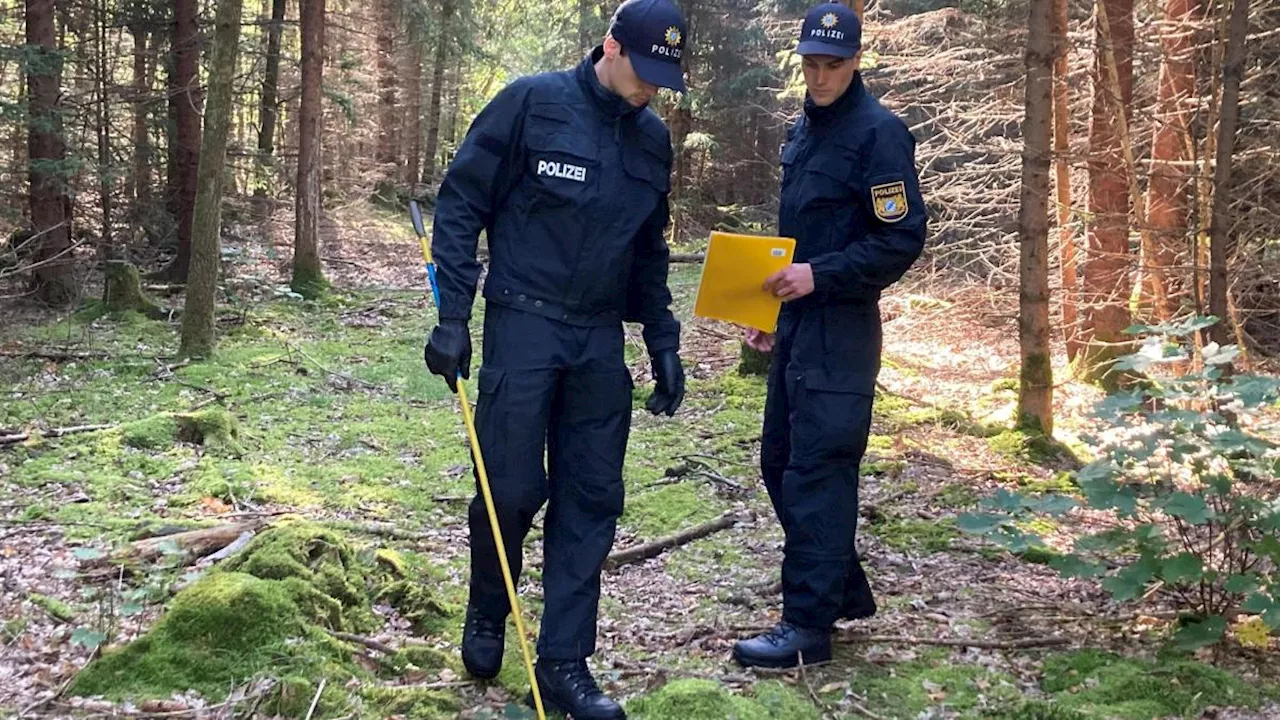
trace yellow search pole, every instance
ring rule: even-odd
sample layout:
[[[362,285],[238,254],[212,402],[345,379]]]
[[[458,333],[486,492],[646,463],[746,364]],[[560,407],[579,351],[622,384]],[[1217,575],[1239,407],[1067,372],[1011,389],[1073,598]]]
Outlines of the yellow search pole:
[[[530,681],[538,719],[545,720],[545,714],[533,665],[532,657],[524,631],[522,616],[492,496],[471,409],[466,394],[465,386],[462,379],[458,377],[457,388],[464,421],[476,463],[482,492],[494,539],[498,550],[499,560],[514,620],[527,673]],[[436,270],[419,207],[415,201],[410,200],[411,216],[415,230],[418,235],[432,293],[437,308],[441,307],[436,275]]]

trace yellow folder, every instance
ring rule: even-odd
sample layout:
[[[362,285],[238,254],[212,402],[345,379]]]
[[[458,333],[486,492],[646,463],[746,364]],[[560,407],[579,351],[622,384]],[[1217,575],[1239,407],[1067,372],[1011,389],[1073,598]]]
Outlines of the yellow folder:
[[[768,332],[775,332],[782,301],[764,289],[764,282],[770,275],[790,265],[794,254],[795,240],[790,238],[711,232],[693,313],[700,317],[730,322]]]

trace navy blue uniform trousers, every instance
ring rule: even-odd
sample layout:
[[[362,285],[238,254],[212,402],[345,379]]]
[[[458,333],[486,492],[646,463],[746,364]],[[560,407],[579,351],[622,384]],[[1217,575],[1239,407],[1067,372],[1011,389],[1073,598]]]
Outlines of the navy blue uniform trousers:
[[[870,617],[876,610],[871,589],[855,548],[858,514],[859,468],[870,430],[874,397],[873,385],[860,381],[850,382],[850,359],[857,357],[860,364],[873,355],[878,368],[880,344],[878,309],[875,305],[811,306],[798,312],[785,307],[779,319],[769,378],[762,439],[761,462],[763,479],[785,535],[785,554],[782,571],[785,622],[824,630],[840,618]]]
[[[518,584],[522,563],[521,546],[538,511],[546,504],[542,582],[545,604],[538,648],[539,657],[555,660],[583,659],[594,652],[602,566],[612,545],[624,498],[622,466],[630,428],[633,382],[625,363],[623,325],[581,327],[489,302],[484,319],[483,361],[478,373],[477,430],[512,575]],[[471,600],[487,618],[505,619],[510,607],[483,497],[477,493],[469,508],[471,548]]]

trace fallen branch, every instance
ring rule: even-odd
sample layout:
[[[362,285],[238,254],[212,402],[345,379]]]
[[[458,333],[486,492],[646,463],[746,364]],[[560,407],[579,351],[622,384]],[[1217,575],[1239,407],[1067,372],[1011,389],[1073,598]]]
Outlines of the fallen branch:
[[[1007,650],[1062,646],[1070,643],[1069,637],[1044,637],[1005,641],[988,641],[968,639],[940,638],[921,638],[908,636],[868,635],[849,634],[840,636],[840,640],[873,644],[899,644],[970,648],[1000,650]]]
[[[114,425],[97,424],[99,425],[88,425],[57,428],[42,432],[34,433],[23,433],[0,436],[0,447],[26,442],[34,438],[41,439],[59,438],[64,436],[108,430],[118,426]]]
[[[184,566],[217,552],[236,542],[246,533],[253,534],[269,522],[260,519],[242,523],[229,524],[143,539],[133,543],[111,557],[111,563],[132,563],[152,561],[164,555],[180,555],[179,564]]]
[[[330,635],[337,639],[361,645],[367,648],[386,655],[392,655],[396,654],[397,650],[385,644],[370,638],[343,632],[329,631]]]
[[[618,567],[652,558],[671,548],[681,546],[731,527],[742,518],[738,513],[730,512],[715,520],[687,529],[675,534],[615,552],[609,555],[605,563],[605,570],[612,570]]]
[[[40,359],[61,362],[76,360],[103,359],[110,359],[111,357],[108,353],[101,351],[86,351],[43,349],[21,350],[6,350],[0,349],[0,357],[23,359]]]
[[[629,675],[641,673],[650,674],[662,674],[679,676],[737,684],[752,684],[756,679],[745,675],[719,675],[694,671],[663,667],[655,664],[621,659],[613,660],[613,665],[622,670],[621,675]]]
[[[327,678],[322,678],[305,717],[305,720],[312,720],[319,701],[327,683]]]

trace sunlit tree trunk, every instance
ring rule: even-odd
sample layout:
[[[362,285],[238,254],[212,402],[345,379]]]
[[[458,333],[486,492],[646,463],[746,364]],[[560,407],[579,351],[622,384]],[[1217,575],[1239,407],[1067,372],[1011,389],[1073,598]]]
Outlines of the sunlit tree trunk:
[[[220,262],[221,201],[234,88],[233,83],[236,73],[243,0],[218,0],[214,24],[208,90],[195,210],[195,232],[192,245],[192,257],[183,316],[180,356],[189,357],[208,357],[213,351],[215,343],[215,301]]]
[[[1087,231],[1087,255],[1084,267],[1084,328],[1088,344],[1086,363],[1091,375],[1096,377],[1106,372],[1109,361],[1123,351],[1124,330],[1129,324],[1128,302],[1130,284],[1129,217],[1130,195],[1121,135],[1116,115],[1129,115],[1132,101],[1132,52],[1134,33],[1132,0],[1098,0],[1109,22],[1109,32],[1099,24],[1096,34],[1097,51],[1094,66],[1094,97],[1090,130],[1089,182],[1089,211],[1092,219]],[[1113,53],[1118,77],[1119,98],[1110,89],[1105,55],[1108,49]]]
[[[1211,338],[1221,346],[1230,342],[1231,334],[1228,292],[1228,263],[1234,244],[1230,236],[1230,215],[1232,160],[1239,118],[1239,99],[1246,55],[1245,43],[1249,24],[1249,0],[1233,0],[1222,77],[1222,96],[1215,165],[1212,213],[1209,237],[1210,249],[1210,283],[1209,311],[1220,320],[1210,330]]]
[[[257,197],[266,197],[272,156],[274,155],[274,143],[279,112],[278,103],[278,89],[283,27],[286,11],[286,0],[272,0],[272,17],[267,29],[267,48],[259,114],[260,118],[258,144],[258,176],[254,193]]]
[[[1058,235],[1060,255],[1062,327],[1068,358],[1074,360],[1080,350],[1079,331],[1079,294],[1077,242],[1072,228],[1072,187],[1069,157],[1070,151],[1070,126],[1069,55],[1068,30],[1069,20],[1067,0],[1054,0],[1053,26],[1054,72],[1053,85],[1055,180]]]
[[[383,166],[394,165],[398,159],[398,130],[400,123],[397,107],[400,74],[395,62],[396,56],[395,38],[397,21],[396,0],[376,0],[378,15],[377,56],[379,95],[379,137],[376,154],[376,161]]]
[[[441,0],[439,19],[440,23],[433,63],[432,88],[427,115],[427,131],[423,177],[424,183],[429,185],[435,181],[439,143],[443,81],[446,67],[449,61],[449,48],[452,38],[451,29],[455,6],[455,0]]]
[[[295,292],[311,297],[323,292],[325,285],[319,252],[321,208],[323,109],[321,105],[325,19],[325,0],[300,0],[302,37],[302,91],[299,126],[295,242],[291,286]]]
[[[151,69],[152,65],[148,45],[150,33],[145,23],[140,21],[131,28],[133,40],[133,68],[134,84],[133,113],[133,131],[134,159],[128,194],[134,201],[134,217],[141,219],[146,215],[152,202],[152,152],[148,124],[152,78]]]
[[[420,177],[423,142],[422,101],[422,72],[423,56],[422,52],[423,38],[416,20],[408,38],[407,66],[405,75],[408,93],[408,114],[405,125],[408,136],[407,149],[409,157],[403,179],[410,191],[416,186]]]
[[[171,213],[177,221],[177,253],[167,268],[156,274],[156,278],[179,282],[186,282],[191,260],[191,248],[201,148],[201,117],[203,100],[200,92],[198,75],[200,54],[200,41],[197,23],[198,0],[174,0],[175,22],[173,38],[173,51],[176,55],[174,69],[175,73],[170,84],[171,100],[176,128],[175,147],[173,157],[176,164],[175,193],[171,200]]]
[[[1030,0],[1025,66],[1027,75],[1022,164],[1022,178],[1019,217],[1020,263],[1020,313],[1019,318],[1021,365],[1018,407],[1018,426],[1048,434],[1053,431],[1052,384],[1049,338],[1048,194],[1053,111],[1052,84],[1054,56],[1053,19],[1054,0]]]

